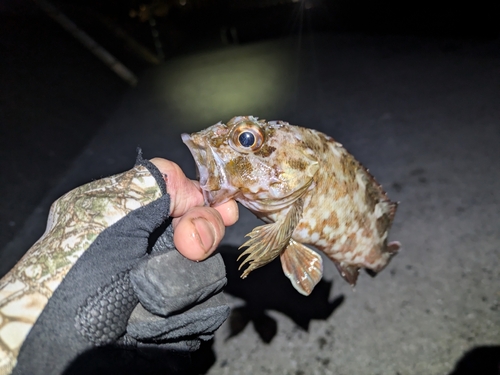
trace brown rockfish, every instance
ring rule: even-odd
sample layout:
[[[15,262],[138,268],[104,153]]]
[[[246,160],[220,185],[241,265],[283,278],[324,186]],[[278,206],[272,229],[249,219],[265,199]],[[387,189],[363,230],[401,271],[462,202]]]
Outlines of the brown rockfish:
[[[240,256],[247,256],[240,266],[248,264],[242,275],[244,279],[251,271],[268,263],[279,256],[285,274],[300,293],[309,295],[322,276],[323,267],[320,255],[303,244],[309,244],[324,252],[335,264],[343,278],[352,285],[355,285],[360,268],[366,268],[372,276],[382,270],[401,245],[397,242],[388,242],[388,235],[398,204],[390,201],[381,187],[363,166],[337,142],[329,136],[315,130],[291,125],[282,121],[264,121],[251,116],[241,116],[232,118],[227,124],[219,123],[197,133],[182,135],[183,142],[188,146],[196,162],[206,204],[215,206],[234,198],[267,224],[255,228],[246,236],[251,238],[241,246],[247,248]]]

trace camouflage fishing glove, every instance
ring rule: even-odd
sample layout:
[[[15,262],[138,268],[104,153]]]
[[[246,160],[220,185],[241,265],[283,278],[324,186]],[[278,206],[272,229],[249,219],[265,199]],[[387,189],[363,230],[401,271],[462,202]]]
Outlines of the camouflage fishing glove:
[[[0,282],[0,374],[59,374],[90,352],[100,348],[130,347],[145,350],[152,347],[156,350],[170,349],[188,351],[196,349],[200,341],[209,339],[228,316],[229,310],[220,292],[226,282],[225,269],[220,254],[198,263],[186,259],[174,249],[172,228],[168,217],[170,202],[164,179],[156,167],[139,155],[137,164],[132,170],[79,187],[57,200],[51,208],[46,232],[11,271]]]

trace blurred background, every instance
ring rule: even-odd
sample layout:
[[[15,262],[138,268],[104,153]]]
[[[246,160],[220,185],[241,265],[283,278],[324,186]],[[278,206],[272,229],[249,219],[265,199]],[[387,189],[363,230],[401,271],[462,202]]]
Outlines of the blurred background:
[[[493,1],[458,2],[432,1],[413,2],[338,0],[256,0],[46,1],[8,0],[0,2],[0,275],[6,273],[43,232],[50,203],[66,191],[88,181],[128,169],[133,165],[137,146],[142,147],[146,157],[163,156],[178,162],[194,178],[194,164],[179,134],[198,130],[240,114],[283,120],[324,131],[344,144],[380,181],[393,200],[402,201],[391,236],[404,244],[404,250],[377,279],[363,278],[355,293],[340,278],[327,262],[324,279],[309,299],[295,294],[276,264],[255,271],[253,280],[239,281],[235,257],[244,235],[259,223],[243,209],[241,222],[227,233],[223,254],[230,274],[228,290],[235,313],[192,373],[235,374],[471,374],[500,375],[500,302],[499,261],[500,161],[500,4]]]

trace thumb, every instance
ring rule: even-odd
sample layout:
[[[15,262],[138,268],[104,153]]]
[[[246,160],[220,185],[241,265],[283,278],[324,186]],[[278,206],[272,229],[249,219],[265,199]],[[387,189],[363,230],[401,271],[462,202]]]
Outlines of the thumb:
[[[184,173],[176,163],[162,158],[155,158],[150,160],[159,170],[163,174],[166,184],[167,192],[170,196],[170,216],[174,217],[179,217],[183,215],[191,208],[197,206],[203,206],[204,202],[203,196],[197,184],[193,181],[186,177]]]

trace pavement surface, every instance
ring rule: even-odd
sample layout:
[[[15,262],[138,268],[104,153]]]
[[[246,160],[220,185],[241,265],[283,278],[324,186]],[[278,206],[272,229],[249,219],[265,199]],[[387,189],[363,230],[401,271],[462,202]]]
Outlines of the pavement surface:
[[[215,340],[195,355],[199,374],[346,374],[430,374],[475,374],[498,375],[500,363],[500,226],[500,167],[500,63],[499,42],[346,35],[312,34],[300,37],[229,47],[172,58],[161,66],[142,72],[137,89],[126,89],[91,140],[40,199],[15,235],[0,251],[0,274],[4,274],[43,232],[49,204],[66,191],[88,181],[128,169],[134,164],[137,146],[141,146],[146,157],[162,156],[175,161],[193,178],[195,169],[190,153],[182,143],[179,134],[198,130],[237,115],[253,115],[318,129],[334,137],[371,171],[393,200],[401,202],[390,237],[403,243],[403,248],[386,269],[374,279],[362,273],[355,291],[342,280],[332,263],[325,259],[324,279],[309,297],[300,296],[291,286],[276,262],[253,272],[246,280],[239,279],[236,258],[245,234],[260,222],[242,208],[240,222],[229,229],[220,250],[226,262],[229,282],[226,290],[233,312],[231,319],[218,331]]]

